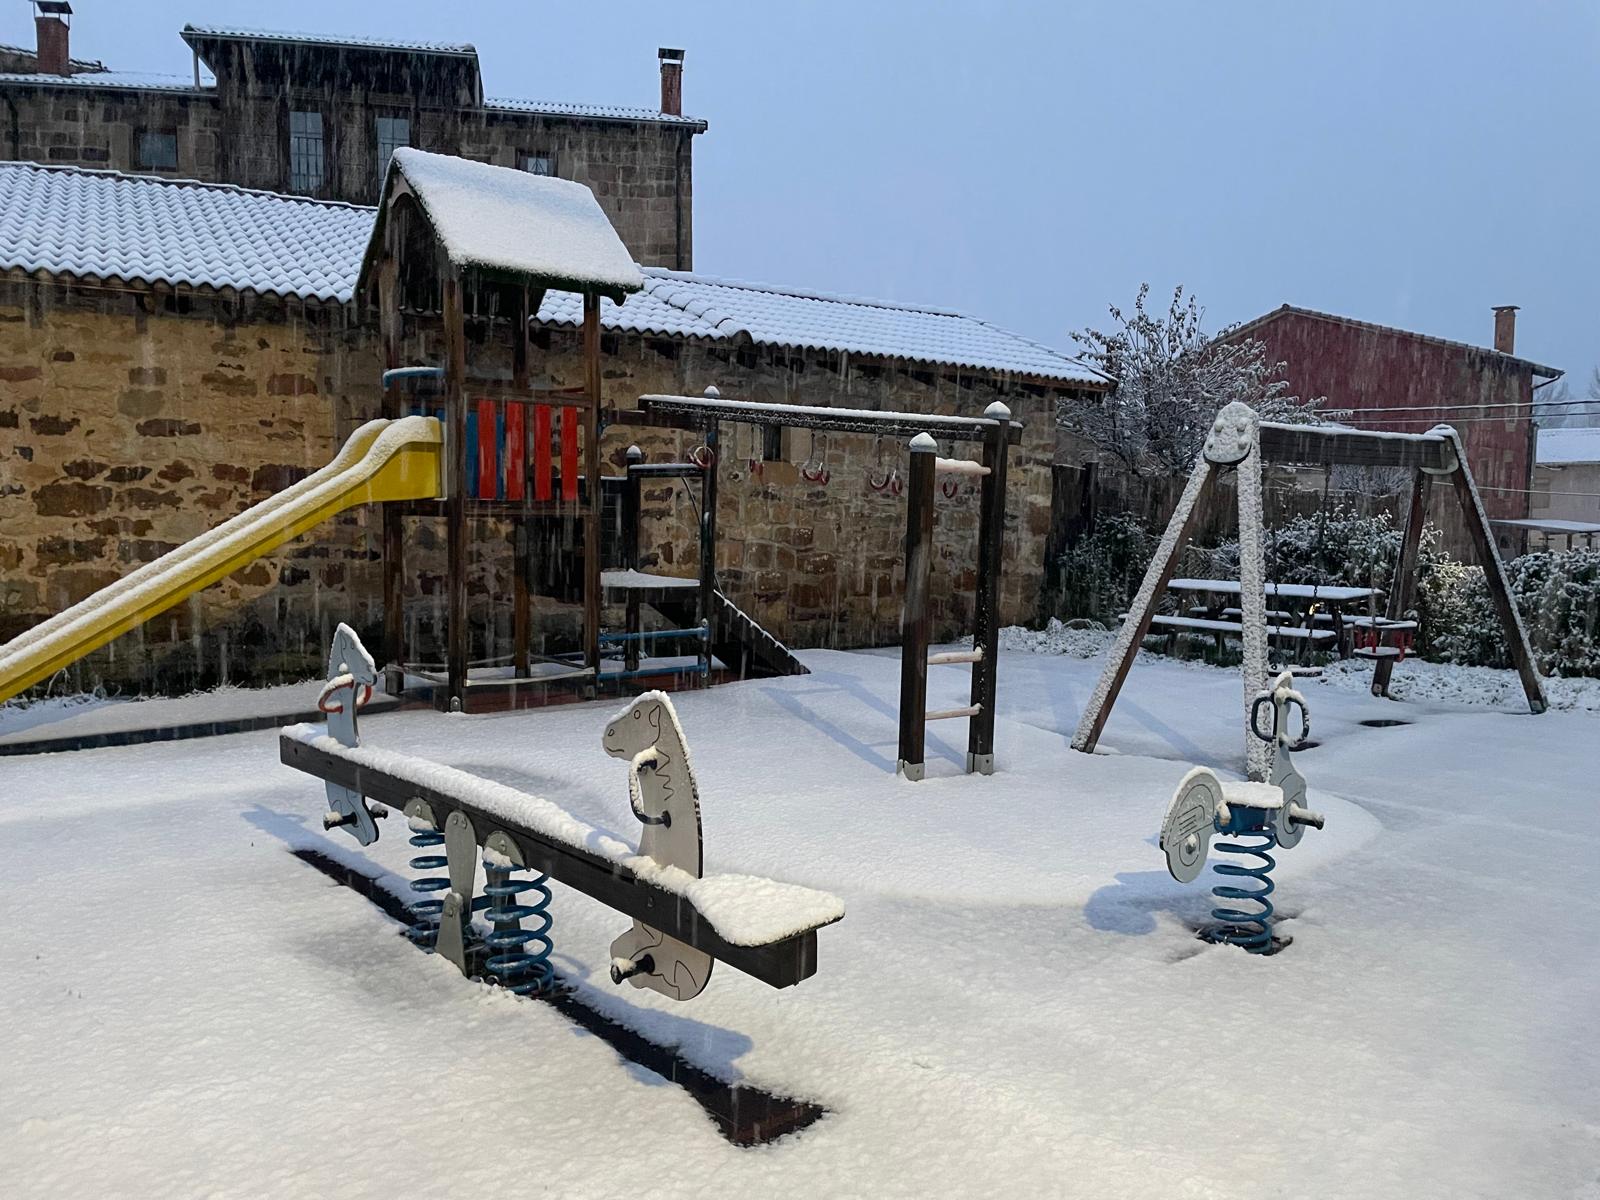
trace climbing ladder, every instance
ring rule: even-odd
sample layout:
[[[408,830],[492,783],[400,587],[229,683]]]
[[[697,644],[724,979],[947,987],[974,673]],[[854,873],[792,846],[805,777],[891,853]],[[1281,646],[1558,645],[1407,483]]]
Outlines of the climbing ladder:
[[[997,402],[984,412],[991,424],[984,439],[982,461],[938,458],[936,440],[925,432],[911,438],[907,492],[906,578],[902,630],[902,659],[897,772],[914,781],[924,779],[926,726],[929,721],[968,719],[967,773],[993,774],[993,758],[999,617],[998,602],[1002,557],[1007,451],[1011,423],[1009,410]],[[930,623],[929,601],[936,474],[979,478],[981,491],[972,649],[928,654]],[[973,667],[969,704],[940,710],[926,709],[927,667],[963,664]]]

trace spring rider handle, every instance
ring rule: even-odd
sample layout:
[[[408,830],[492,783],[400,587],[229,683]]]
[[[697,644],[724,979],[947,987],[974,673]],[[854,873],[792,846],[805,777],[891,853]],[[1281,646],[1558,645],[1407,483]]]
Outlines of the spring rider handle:
[[[1252,733],[1261,740],[1285,748],[1305,741],[1310,736],[1311,722],[1308,707],[1302,695],[1292,687],[1292,678],[1286,671],[1274,683],[1273,687],[1258,694],[1253,699],[1250,712],[1250,725]],[[1298,709],[1300,729],[1297,735],[1291,739],[1288,732],[1287,714],[1291,706]],[[1270,708],[1272,722],[1268,728],[1262,728],[1262,711]]]

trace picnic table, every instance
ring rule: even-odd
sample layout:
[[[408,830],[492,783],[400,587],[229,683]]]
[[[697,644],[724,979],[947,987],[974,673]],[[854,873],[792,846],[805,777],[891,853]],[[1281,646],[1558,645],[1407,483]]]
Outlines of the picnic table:
[[[1382,595],[1381,590],[1368,587],[1267,582],[1264,589],[1267,599],[1276,603],[1267,612],[1269,630],[1276,639],[1298,641],[1303,648],[1331,640],[1342,657],[1349,653],[1346,612],[1349,606],[1372,604]],[[1220,642],[1224,633],[1242,633],[1241,614],[1237,601],[1243,591],[1238,580],[1189,578],[1174,578],[1168,582],[1168,590],[1181,598],[1186,595],[1197,601],[1178,616],[1157,616],[1152,622],[1176,633],[1185,627],[1214,633]]]

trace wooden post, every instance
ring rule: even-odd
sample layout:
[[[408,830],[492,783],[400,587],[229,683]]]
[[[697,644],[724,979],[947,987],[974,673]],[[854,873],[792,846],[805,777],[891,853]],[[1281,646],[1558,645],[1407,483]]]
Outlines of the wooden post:
[[[1073,740],[1073,748],[1086,753],[1092,753],[1149,628],[1156,608],[1172,577],[1180,554],[1198,523],[1206,497],[1212,485],[1214,466],[1203,455],[1197,462],[1178,504],[1177,514],[1184,514],[1170,524],[1148,568],[1134,605],[1117,636],[1096,690],[1090,697]]]
[[[585,466],[586,494],[583,498],[584,540],[584,661],[595,676],[590,690],[597,684],[600,665],[599,641],[601,617],[600,511],[602,506],[600,471],[600,426],[601,394],[599,296],[587,292],[584,296],[583,333],[587,406],[585,421]]]
[[[1542,685],[1521,620],[1509,591],[1509,585],[1484,511],[1480,505],[1458,435],[1452,430],[1450,436],[1455,446],[1458,467],[1451,473],[1451,480],[1464,512],[1468,530],[1474,543],[1508,648],[1522,683],[1531,713],[1545,712],[1547,704]]]
[[[622,519],[622,547],[623,565],[625,569],[634,570],[638,569],[640,549],[640,524],[642,482],[641,477],[633,468],[642,464],[644,460],[644,452],[636,445],[628,447],[625,456],[626,463],[624,486],[621,499]]]
[[[397,695],[403,690],[406,649],[404,643],[404,519],[397,503],[382,505],[383,602],[384,656],[386,661],[385,686],[388,694]],[[385,371],[400,367],[402,331],[399,290],[397,213],[391,212],[385,223],[383,254],[378,270],[379,320]],[[402,416],[401,389],[396,384],[384,388],[381,416],[392,420]]]
[[[705,444],[709,453],[710,462],[703,468],[700,534],[700,584],[698,596],[698,620],[715,623],[717,578],[716,567],[718,486],[720,466],[720,424],[712,419],[705,429]],[[741,675],[745,664],[740,663]]]
[[[996,401],[985,410],[985,415],[996,420],[984,441],[982,461],[989,473],[983,477],[981,488],[977,574],[974,603],[974,648],[981,655],[972,666],[970,704],[979,710],[969,721],[969,736],[966,771],[988,775],[994,772],[994,738],[1000,618],[1000,605],[1010,417],[1009,408]]]
[[[1418,469],[1413,472],[1410,502],[1399,555],[1387,602],[1387,618],[1401,621],[1412,602],[1421,537],[1424,529],[1431,478],[1425,471]],[[1370,690],[1374,696],[1387,698],[1394,665],[1393,658],[1380,658],[1374,661],[1374,675]],[[1381,645],[1383,640],[1378,636],[1374,644]]]
[[[530,539],[525,515],[513,518],[513,639],[514,673],[519,678],[528,678],[531,669],[530,656],[532,621]],[[528,288],[525,282],[518,290],[515,314],[516,328],[513,338],[513,386],[520,396],[528,394],[530,347],[529,342],[530,300]],[[509,460],[525,471],[525,454],[508,453]],[[520,492],[526,507],[528,494],[525,485]],[[527,436],[525,422],[520,428],[523,440]]]
[[[466,451],[465,345],[462,279],[458,269],[450,267],[444,279],[442,313],[446,350],[444,399],[448,424],[447,441],[450,458],[450,474],[446,504],[447,542],[446,590],[447,594],[446,650],[447,670],[447,707],[453,711],[464,711],[470,639],[467,615],[467,574],[468,566],[466,501],[469,464]]]
[[[901,625],[901,678],[897,772],[914,781],[925,777],[926,698],[930,620],[928,608],[934,502],[934,486],[937,446],[931,435],[919,434],[911,440],[907,490],[907,530],[905,544],[905,586]]]

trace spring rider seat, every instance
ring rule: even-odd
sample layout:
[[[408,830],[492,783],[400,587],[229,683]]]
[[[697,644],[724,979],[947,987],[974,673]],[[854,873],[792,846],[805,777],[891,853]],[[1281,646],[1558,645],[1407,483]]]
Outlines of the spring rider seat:
[[[1211,889],[1219,902],[1210,915],[1218,924],[1200,935],[1209,941],[1238,946],[1253,954],[1273,954],[1291,944],[1292,938],[1272,935],[1274,848],[1298,845],[1306,826],[1323,829],[1324,817],[1303,807],[1307,784],[1292,762],[1290,744],[1303,742],[1310,732],[1309,712],[1303,696],[1293,688],[1293,672],[1285,671],[1265,690],[1253,697],[1250,713],[1251,733],[1275,747],[1270,782],[1223,782],[1207,768],[1194,767],[1178,785],[1161,830],[1160,841],[1170,874],[1181,883],[1193,882],[1204,868],[1213,835],[1251,839],[1216,843],[1217,851],[1255,860],[1247,863],[1221,862],[1214,870],[1226,879]],[[1288,708],[1298,707],[1301,727],[1295,739],[1288,736]],[[1241,886],[1247,880],[1256,886]]]

